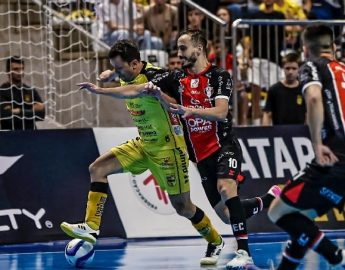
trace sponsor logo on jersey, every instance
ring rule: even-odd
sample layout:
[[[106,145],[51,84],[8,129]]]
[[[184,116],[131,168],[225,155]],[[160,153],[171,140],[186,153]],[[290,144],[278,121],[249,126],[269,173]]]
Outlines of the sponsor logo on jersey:
[[[200,103],[200,101],[196,99],[192,98],[191,99],[191,104],[194,105],[199,105]]]
[[[199,85],[199,79],[191,79],[190,87],[193,88],[197,88]]]
[[[331,190],[325,187],[322,187],[320,190],[320,195],[327,199],[335,204],[339,204],[343,197],[337,194]]]

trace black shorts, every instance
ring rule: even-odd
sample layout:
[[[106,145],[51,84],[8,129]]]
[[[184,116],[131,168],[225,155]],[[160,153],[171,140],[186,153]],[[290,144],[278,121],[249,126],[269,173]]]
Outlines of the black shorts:
[[[197,163],[197,167],[201,177],[203,187],[205,191],[207,197],[212,207],[213,207],[222,199],[217,189],[217,180],[223,178],[229,179],[234,179],[240,182],[243,180],[243,176],[241,173],[242,155],[242,151],[239,143],[236,137],[231,136],[224,142],[222,147],[217,151],[212,154],[208,157]]]
[[[293,207],[303,210],[310,209],[314,209],[318,214],[320,216],[326,213],[333,208],[337,208],[342,211],[344,206],[345,190],[345,163],[338,163],[331,167],[319,167],[314,160],[311,164],[307,164],[306,168],[296,175],[292,181],[286,185],[281,194],[281,197],[284,202]]]

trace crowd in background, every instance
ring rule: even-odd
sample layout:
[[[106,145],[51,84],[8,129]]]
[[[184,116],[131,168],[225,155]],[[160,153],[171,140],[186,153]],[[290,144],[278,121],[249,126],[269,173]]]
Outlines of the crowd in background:
[[[305,109],[299,92],[294,89],[299,86],[297,70],[291,85],[287,76],[291,75],[285,66],[287,59],[293,59],[292,63],[298,65],[303,61],[300,35],[303,27],[298,25],[268,26],[255,25],[241,28],[237,36],[235,52],[232,48],[231,25],[237,19],[283,20],[288,19],[296,20],[315,19],[344,19],[344,2],[337,0],[218,0],[217,1],[195,0],[194,2],[223,20],[228,24],[225,30],[225,68],[233,74],[233,59],[236,58],[237,77],[235,86],[238,103],[238,125],[253,125],[300,124],[304,122]],[[136,41],[141,51],[154,50],[158,52],[164,52],[168,57],[164,67],[173,69],[178,68],[181,63],[178,58],[176,50],[176,37],[179,31],[186,28],[195,29],[207,29],[209,42],[209,61],[217,65],[222,65],[222,39],[212,31],[212,27],[203,12],[185,5],[179,0],[106,0],[102,1],[90,0],[55,0],[50,2],[51,6],[68,20],[81,24],[90,24],[93,35],[110,46],[119,39],[132,39]],[[338,44],[337,57],[341,61],[345,54],[342,37],[343,29],[336,26],[335,31]],[[273,98],[275,88],[282,92],[279,97],[288,95],[291,103],[286,103],[285,116],[277,102],[282,102],[281,98]],[[296,114],[304,114],[292,119],[288,114],[292,111]],[[292,62],[287,63],[289,70]]]

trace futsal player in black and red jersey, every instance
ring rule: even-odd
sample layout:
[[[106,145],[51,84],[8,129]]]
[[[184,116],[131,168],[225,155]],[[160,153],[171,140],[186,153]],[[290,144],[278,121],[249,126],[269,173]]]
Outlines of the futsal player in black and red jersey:
[[[304,52],[307,60],[300,70],[300,79],[307,108],[307,121],[316,158],[288,184],[283,190],[280,197],[273,201],[269,211],[270,219],[290,235],[290,240],[283,253],[282,261],[277,269],[282,270],[295,270],[308,250],[312,249],[322,255],[332,265],[341,265],[345,268],[345,249],[341,250],[337,245],[329,240],[319,229],[314,222],[314,218],[323,215],[333,208],[344,210],[345,186],[345,65],[334,59],[335,46],[333,40],[334,35],[331,28],[322,24],[315,24],[307,27],[302,36]]]
[[[279,187],[275,186],[264,196],[255,198],[242,202],[237,194],[238,184],[242,177],[241,172],[242,152],[239,142],[232,132],[232,121],[229,109],[229,102],[233,87],[231,76],[227,71],[208,62],[206,50],[207,42],[202,32],[198,30],[187,30],[179,35],[177,43],[178,55],[183,63],[183,71],[166,73],[151,80],[151,84],[147,85],[147,90],[152,92],[176,113],[180,114],[184,120],[185,135],[190,159],[195,162],[202,179],[203,186],[209,201],[223,221],[231,224],[234,235],[237,241],[238,247],[235,257],[227,263],[227,269],[240,269],[254,264],[248,248],[248,237],[246,223],[246,218],[252,214],[253,204],[257,204],[257,209],[261,209],[269,204],[280,191]],[[207,253],[212,254],[206,258],[218,257],[222,243],[217,246],[209,245]]]
[[[184,119],[184,132],[190,159],[196,163],[202,179],[202,184],[208,199],[220,218],[227,224],[231,224],[238,246],[236,257],[227,264],[228,268],[239,269],[253,264],[248,247],[248,238],[246,226],[246,219],[268,206],[273,199],[280,193],[279,186],[273,186],[265,196],[245,200],[241,202],[237,194],[237,186],[242,177],[241,172],[242,152],[237,139],[232,133],[231,116],[229,112],[229,101],[232,90],[232,80],[228,72],[209,63],[206,56],[207,41],[200,30],[190,30],[180,34],[178,41],[178,55],[183,63],[183,70],[167,71],[152,78],[150,83],[142,85],[129,85],[123,87],[138,88],[154,95],[172,110],[183,115]],[[201,265],[213,265],[217,263],[219,255],[224,245],[223,239],[216,243],[209,244],[205,255],[201,260]],[[112,71],[105,71],[99,76],[103,79],[111,77]],[[182,105],[171,105],[170,102],[177,103]]]

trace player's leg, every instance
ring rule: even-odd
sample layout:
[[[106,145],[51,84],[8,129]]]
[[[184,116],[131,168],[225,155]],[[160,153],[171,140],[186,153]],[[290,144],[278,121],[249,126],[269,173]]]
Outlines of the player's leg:
[[[332,265],[341,264],[344,260],[343,255],[344,251],[341,250],[322,233],[316,225],[313,220],[316,216],[320,216],[328,211],[333,207],[339,207],[343,205],[342,200],[337,201],[333,199],[343,197],[332,190],[344,190],[326,186],[329,183],[342,183],[338,177],[331,172],[331,168],[319,168],[315,165],[311,165],[306,168],[305,172],[284,188],[280,197],[273,201],[268,214],[272,221],[288,233],[291,237],[294,247],[286,252],[278,269],[296,269],[300,260],[304,257],[306,250],[310,248],[324,256]],[[335,195],[331,198],[323,192],[326,188],[328,193]]]
[[[298,212],[293,212],[291,213],[282,215],[279,219],[275,221],[275,224],[284,230],[291,236],[292,244],[287,246],[283,254],[283,258],[278,268],[280,270],[291,270],[296,269],[308,249],[313,249],[325,257],[331,265],[335,265],[341,263],[343,259],[342,250],[340,249],[324,235],[310,218]]]
[[[178,214],[187,218],[190,220],[193,226],[199,233],[208,243],[208,246],[204,257],[200,259],[200,264],[205,265],[213,265],[217,264],[218,259],[221,252],[224,246],[224,242],[222,238],[215,228],[212,224],[210,220],[204,211],[192,203],[190,196],[190,192],[185,192],[185,193],[173,195],[169,195],[172,204],[176,210]]]
[[[99,229],[101,222],[104,207],[108,194],[108,182],[107,177],[108,175],[122,172],[123,170],[130,171],[136,174],[144,171],[147,169],[140,163],[142,159],[142,155],[138,147],[133,146],[139,142],[132,140],[125,144],[113,148],[108,152],[102,155],[91,164],[89,168],[91,181],[90,189],[88,196],[86,209],[85,222],[74,224],[70,224],[66,222],[61,223],[60,227],[68,235],[75,238],[79,238],[92,243],[95,243],[99,234]]]
[[[202,209],[193,204],[190,197],[190,187],[188,171],[188,157],[186,150],[178,149],[173,149],[171,150],[165,150],[150,156],[150,160],[152,163],[149,167],[161,187],[165,189],[169,195],[170,201],[178,214],[189,219],[194,227],[208,243],[213,252],[210,252],[207,257],[201,260],[201,264],[216,264],[221,250],[224,245],[222,238],[214,227],[209,219]]]
[[[230,217],[229,212],[227,207],[222,200],[217,188],[217,181],[218,177],[216,169],[219,152],[219,150],[205,159],[196,164],[201,177],[201,182],[207,198],[212,207],[216,212],[217,214],[225,224],[230,224]],[[267,193],[261,196],[256,197],[248,199],[241,200],[245,213],[246,220],[264,209],[266,210],[275,197],[279,196],[281,191],[278,186],[274,185],[269,189]],[[237,178],[242,181],[243,176],[237,173]]]
[[[238,185],[237,178],[240,174],[241,170],[242,154],[240,146],[236,138],[234,137],[229,137],[223,146],[217,158],[216,156],[217,165],[215,168],[217,172],[217,189],[221,197],[222,202],[226,205],[230,214],[230,222],[238,247],[235,258],[228,262],[227,268],[232,269],[242,267],[253,264],[248,245],[248,237],[245,212],[237,192],[238,190]]]

